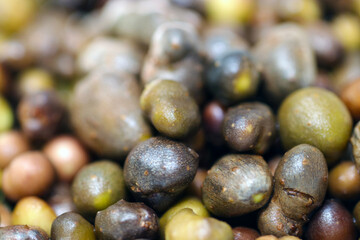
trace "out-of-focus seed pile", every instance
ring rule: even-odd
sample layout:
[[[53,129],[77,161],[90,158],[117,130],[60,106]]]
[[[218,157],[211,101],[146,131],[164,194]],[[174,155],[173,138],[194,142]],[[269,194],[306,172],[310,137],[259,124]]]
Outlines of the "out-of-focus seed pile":
[[[0,240],[18,239],[141,240],[277,240],[357,240],[360,228],[360,83],[360,0],[0,0]]]

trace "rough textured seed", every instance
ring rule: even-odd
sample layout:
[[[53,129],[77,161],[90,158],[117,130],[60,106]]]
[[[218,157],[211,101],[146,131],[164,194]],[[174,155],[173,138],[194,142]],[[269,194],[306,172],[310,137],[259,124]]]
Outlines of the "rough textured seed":
[[[326,193],[328,181],[328,171],[326,161],[321,151],[310,145],[302,144],[293,148],[286,153],[280,161],[275,173],[275,185],[274,194],[270,203],[259,215],[258,224],[258,228],[263,235],[271,234],[280,237],[290,235],[301,237],[303,232],[302,226],[308,221],[309,214],[315,209],[321,205]],[[303,164],[304,160],[309,164]]]
[[[243,103],[235,107],[230,108],[225,115],[223,123],[223,135],[229,146],[236,150],[241,152],[248,151],[252,151],[258,154],[264,154],[273,142],[275,134],[275,117],[271,109],[267,105],[257,102],[253,103]]]
[[[202,195],[203,202],[210,212],[218,216],[230,217],[239,216],[256,210],[265,205],[269,198],[272,191],[272,177],[269,169],[266,163],[261,156],[233,154],[234,155],[227,155],[223,157],[215,163],[208,173],[203,184]]]
[[[96,235],[99,240],[115,239],[138,239],[142,238],[147,239],[156,239],[159,228],[158,218],[156,214],[153,210],[142,203],[131,203],[121,199],[120,201],[112,205],[106,209],[97,213],[95,220]]]
[[[127,187],[129,188],[136,199],[144,202],[157,211],[163,211],[167,209],[186,188],[192,181],[196,173],[198,165],[198,154],[194,151],[183,144],[161,137],[154,137],[137,145],[130,153],[125,161],[124,170],[124,175]],[[144,175],[144,171],[148,171],[148,175]],[[186,170],[189,165],[190,171]]]

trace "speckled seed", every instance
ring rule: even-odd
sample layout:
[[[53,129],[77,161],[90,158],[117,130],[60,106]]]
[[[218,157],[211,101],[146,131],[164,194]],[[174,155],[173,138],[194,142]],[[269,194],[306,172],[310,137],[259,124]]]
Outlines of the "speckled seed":
[[[139,144],[131,151],[126,160],[124,167],[124,175],[127,186],[136,199],[144,202],[153,208],[158,211],[164,211],[175,201],[177,196],[191,183],[196,173],[198,165],[198,154],[194,151],[181,143],[169,140],[163,137],[154,137]]]
[[[218,216],[230,217],[239,216],[256,210],[265,205],[269,198],[272,191],[272,177],[269,169],[266,163],[261,156],[233,154],[225,156],[215,163],[208,173],[203,184],[202,195],[202,199],[205,205],[210,212]]]
[[[266,105],[259,102],[253,103],[244,103],[229,109],[225,116],[223,124],[223,136],[230,147],[240,152],[247,151],[252,151],[258,154],[264,154],[273,142],[272,141],[275,135],[275,117],[270,108]]]
[[[301,236],[303,231],[302,228],[303,224],[308,221],[308,215],[315,209],[321,205],[326,193],[328,181],[328,173],[326,161],[321,151],[313,146],[306,144],[302,144],[293,148],[286,153],[280,161],[275,173],[275,186],[273,198],[268,206],[260,213],[258,221],[258,227],[263,235],[270,234],[280,237],[288,235]]]
[[[132,203],[121,200],[106,209],[97,213],[95,221],[96,235],[98,240],[135,239],[143,238],[150,239],[156,239],[159,228],[159,221],[157,215],[153,210],[142,203]]]

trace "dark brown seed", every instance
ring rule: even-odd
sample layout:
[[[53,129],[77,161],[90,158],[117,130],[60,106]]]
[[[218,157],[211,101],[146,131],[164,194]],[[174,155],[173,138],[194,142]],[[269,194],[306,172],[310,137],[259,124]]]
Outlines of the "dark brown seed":
[[[308,229],[306,235],[306,239],[311,240],[355,240],[357,235],[355,226],[351,215],[346,209],[346,208],[339,203],[333,200],[327,200],[324,204],[322,208],[314,215],[309,223]]]
[[[328,178],[328,173],[326,161],[323,154],[316,148],[310,145],[302,144],[293,148],[286,153],[281,160],[275,173],[275,193],[277,195],[281,208],[285,215],[294,219],[302,219],[303,215],[307,215],[316,208],[320,206],[324,198],[327,187],[327,181],[323,181],[324,177]],[[283,185],[279,184],[281,179],[283,179],[284,183]]]
[[[130,152],[125,162],[124,169],[124,175],[127,187],[129,188],[136,199],[144,202],[153,208],[158,211],[164,211],[174,202],[179,195],[192,181],[195,176],[198,165],[198,154],[194,151],[181,143],[169,140],[163,137],[154,137],[139,144]]]
[[[159,227],[159,221],[157,215],[153,210],[142,203],[132,203],[121,200],[106,209],[97,213],[95,221],[96,235],[99,240],[120,239],[136,239],[140,238],[153,239],[157,238]]]
[[[257,102],[253,103],[244,103],[229,109],[225,116],[223,124],[223,136],[230,147],[240,152],[247,151],[252,151],[258,154],[264,154],[271,145],[275,135],[275,117],[271,109],[267,105]]]
[[[280,161],[275,173],[275,186],[273,198],[268,206],[260,214],[258,221],[258,227],[262,235],[273,235],[280,237],[290,235],[301,237],[303,232],[303,224],[308,221],[308,215],[315,209],[320,206],[324,198],[327,189],[328,177],[327,163],[321,151],[310,145],[304,143],[293,148],[286,153]]]

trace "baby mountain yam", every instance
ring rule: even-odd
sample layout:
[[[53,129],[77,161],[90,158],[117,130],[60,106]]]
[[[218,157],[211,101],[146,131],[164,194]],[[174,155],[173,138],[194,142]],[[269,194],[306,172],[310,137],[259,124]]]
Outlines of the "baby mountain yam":
[[[105,209],[121,199],[125,198],[126,192],[122,169],[116,163],[104,160],[96,162],[87,165],[80,170],[76,176],[72,184],[72,192],[73,200],[79,212],[85,216],[91,219],[96,215],[97,211]]]
[[[154,137],[137,145],[129,154],[125,162],[124,169],[124,175],[126,184],[137,201],[143,202],[157,211],[161,212],[167,210],[171,205],[193,180],[195,176],[198,166],[198,154],[193,150],[181,143],[169,140],[163,137]]]
[[[254,54],[265,80],[265,95],[267,95],[269,101],[275,104],[279,104],[285,97],[294,91],[301,88],[310,86],[314,84],[316,75],[316,64],[314,55],[305,32],[299,25],[293,24],[283,24],[270,29],[269,31],[255,46]]]
[[[326,161],[321,151],[313,146],[305,144],[301,144],[293,148],[286,153],[280,161],[275,173],[275,183],[274,194],[269,205],[261,213],[258,220],[258,227],[263,235],[273,235],[280,237],[287,235],[291,235],[300,237],[303,233],[302,226],[308,221],[308,217],[311,212],[321,205],[326,193],[328,181],[328,171]]]
[[[346,146],[351,135],[352,123],[352,119],[350,114],[344,103],[333,93],[324,89],[314,87],[310,87],[296,91],[285,99],[281,105],[278,114],[278,119],[280,127],[280,132],[281,140],[285,148],[289,149],[299,144],[310,144],[318,148],[324,154],[329,165],[333,165],[339,158]]]
[[[203,68],[201,61],[199,50],[200,42],[197,31],[192,25],[185,22],[167,22],[158,27],[153,35],[149,50],[144,62],[141,75],[142,83],[145,85],[159,78],[172,80],[180,83],[188,90],[191,95],[197,102],[201,102],[203,99],[203,84],[202,80]]]
[[[76,86],[74,93],[71,111],[71,117],[74,129],[77,134],[82,141],[99,155],[115,158],[122,158],[138,143],[145,140],[151,136],[151,131],[148,125],[143,118],[139,102],[140,88],[136,80],[129,74],[108,70],[99,70],[91,73]]]
[[[158,80],[152,82],[146,87],[141,96],[140,103],[142,109],[149,118],[154,126],[158,131],[166,136],[173,138],[183,138],[195,132],[200,125],[201,117],[198,107],[194,99],[190,96],[188,91],[179,83],[174,81],[158,79]]]
[[[213,60],[206,70],[206,84],[209,90],[216,99],[227,105],[233,104],[254,96],[257,92],[260,81],[259,80],[259,73],[257,69],[252,55],[246,50],[239,51],[238,49],[227,53]]]
[[[223,126],[223,135],[225,140],[231,148],[241,152],[250,150],[258,154],[264,154],[271,145],[275,135],[275,117],[270,108],[266,105],[259,102],[253,103],[244,103],[229,109],[225,116]]]
[[[120,200],[106,209],[97,213],[95,221],[96,235],[98,240],[136,239],[157,239],[157,236],[159,228],[159,220],[154,210],[139,202],[132,203],[124,200]]]
[[[95,239],[94,227],[86,220],[79,214],[74,212],[67,212],[57,217],[54,221],[51,228],[51,240],[72,239],[96,240]]]
[[[213,166],[208,173],[203,184],[202,195],[202,199],[207,209],[216,216],[229,217],[239,216],[256,210],[264,206],[270,197],[272,190],[272,176],[267,164],[261,156],[251,155],[232,154],[224,156],[217,162]]]

